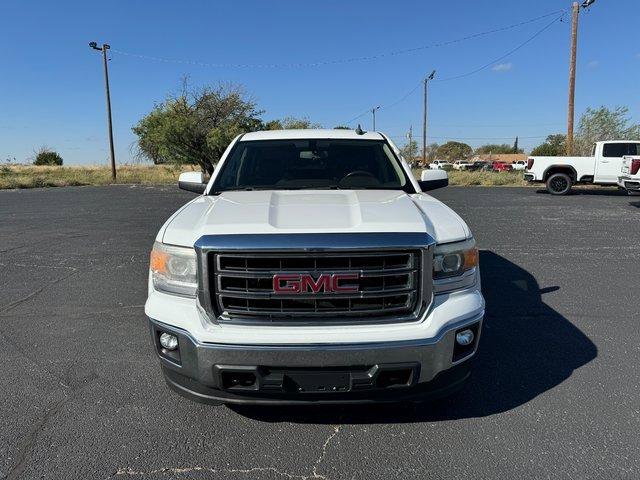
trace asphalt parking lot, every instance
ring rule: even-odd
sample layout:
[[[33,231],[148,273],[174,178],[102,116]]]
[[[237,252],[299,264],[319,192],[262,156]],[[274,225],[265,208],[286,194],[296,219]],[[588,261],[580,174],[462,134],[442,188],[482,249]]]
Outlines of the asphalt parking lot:
[[[468,221],[482,250],[481,266],[488,313],[473,378],[463,391],[453,399],[419,407],[247,408],[211,407],[189,402],[166,388],[150,346],[144,311],[149,250],[158,227],[192,195],[172,187],[116,186],[0,191],[0,478],[87,479],[123,478],[234,479],[581,478],[640,478],[640,351],[638,337],[640,318],[640,199],[611,191],[584,190],[567,197],[554,197],[531,188],[446,188],[435,194]]]

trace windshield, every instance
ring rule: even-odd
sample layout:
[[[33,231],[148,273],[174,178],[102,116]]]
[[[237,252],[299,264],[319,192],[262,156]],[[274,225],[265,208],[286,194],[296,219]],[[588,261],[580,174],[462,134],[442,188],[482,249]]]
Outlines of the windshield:
[[[295,140],[241,141],[236,144],[222,168],[214,183],[212,193],[231,190],[286,189],[404,189],[409,183],[399,162],[385,141],[365,140],[297,139]]]

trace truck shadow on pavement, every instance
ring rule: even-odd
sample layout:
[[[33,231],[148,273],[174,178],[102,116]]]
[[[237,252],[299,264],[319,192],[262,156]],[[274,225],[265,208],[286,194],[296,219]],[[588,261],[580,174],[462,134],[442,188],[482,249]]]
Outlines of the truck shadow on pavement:
[[[569,321],[544,303],[542,295],[559,289],[553,286],[541,288],[530,273],[506,259],[490,251],[481,251],[480,256],[483,290],[487,305],[482,334],[472,376],[463,389],[452,397],[438,401],[405,405],[365,405],[294,407],[265,407],[231,406],[238,413],[260,421],[335,424],[403,423],[447,420],[487,416],[511,410],[528,402],[543,393],[559,385],[577,369],[597,357],[597,349],[593,342]]]
[[[581,195],[602,196],[619,196],[624,197],[628,195],[624,190],[620,189],[615,189],[603,187],[599,188],[572,188],[568,195],[569,196]],[[536,190],[537,194],[551,195],[546,189],[540,189]]]

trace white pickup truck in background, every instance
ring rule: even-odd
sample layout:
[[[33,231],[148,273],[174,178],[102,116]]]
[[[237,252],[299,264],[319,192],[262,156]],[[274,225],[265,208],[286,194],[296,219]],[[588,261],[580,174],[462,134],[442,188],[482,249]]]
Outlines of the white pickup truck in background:
[[[436,170],[450,168],[453,166],[451,163],[445,160],[434,160],[429,166],[430,169]]]
[[[591,157],[553,157],[537,156],[529,157],[524,177],[528,182],[544,182],[549,192],[556,195],[563,195],[569,193],[573,184],[617,185],[623,162],[623,157],[629,155],[640,155],[640,141],[618,140],[595,142]]]
[[[636,156],[624,156],[620,175],[618,178],[618,186],[626,190],[629,195],[640,195],[640,156],[636,155]]]

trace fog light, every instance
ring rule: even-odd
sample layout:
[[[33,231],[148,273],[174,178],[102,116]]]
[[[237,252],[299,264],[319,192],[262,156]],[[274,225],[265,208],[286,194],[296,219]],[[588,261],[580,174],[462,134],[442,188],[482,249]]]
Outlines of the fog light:
[[[456,334],[456,341],[459,345],[464,346],[470,345],[473,342],[474,338],[474,334],[472,330],[467,329],[460,332]]]
[[[167,333],[162,333],[159,339],[161,346],[167,350],[175,350],[178,346],[178,338],[174,335]]]

